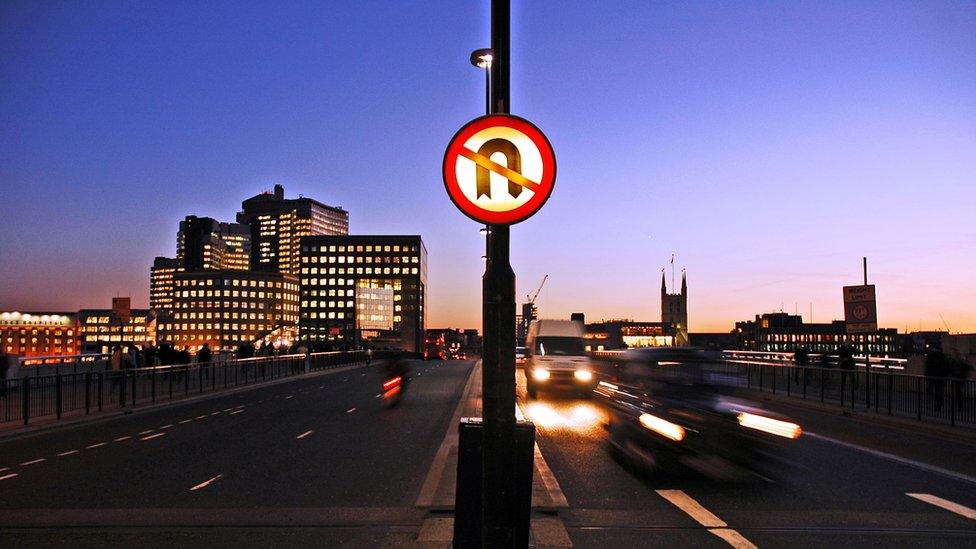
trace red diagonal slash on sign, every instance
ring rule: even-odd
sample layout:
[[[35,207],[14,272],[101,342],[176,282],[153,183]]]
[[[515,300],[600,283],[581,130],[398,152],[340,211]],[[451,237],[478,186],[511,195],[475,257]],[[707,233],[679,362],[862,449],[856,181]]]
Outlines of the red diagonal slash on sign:
[[[539,183],[530,180],[518,172],[512,170],[493,161],[489,158],[465,147],[461,147],[459,154],[464,157],[489,170],[505,177],[510,181],[518,185],[536,193]]]

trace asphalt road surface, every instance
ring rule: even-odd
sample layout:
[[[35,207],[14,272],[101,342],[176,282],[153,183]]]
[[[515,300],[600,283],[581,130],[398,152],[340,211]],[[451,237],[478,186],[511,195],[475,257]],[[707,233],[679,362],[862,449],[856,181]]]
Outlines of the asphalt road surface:
[[[619,464],[608,452],[605,410],[595,401],[543,396],[538,400],[528,401],[521,392],[527,417],[536,422],[540,448],[571,506],[561,514],[573,544],[578,547],[760,547],[976,547],[976,445],[966,441],[897,428],[789,404],[765,403],[767,407],[790,415],[808,430],[798,441],[749,468],[753,472],[735,480],[716,481],[699,471],[684,468],[660,473],[649,473]],[[948,465],[964,479],[926,469],[925,464]],[[903,455],[901,463],[887,454]]]
[[[401,403],[392,409],[381,406],[381,376],[377,367],[352,369],[33,436],[0,442],[0,527],[5,546],[100,545],[172,546],[179,544],[238,547],[245,545],[373,546],[392,545],[415,536],[424,513],[412,507],[474,362],[430,362],[413,363],[413,382]]]

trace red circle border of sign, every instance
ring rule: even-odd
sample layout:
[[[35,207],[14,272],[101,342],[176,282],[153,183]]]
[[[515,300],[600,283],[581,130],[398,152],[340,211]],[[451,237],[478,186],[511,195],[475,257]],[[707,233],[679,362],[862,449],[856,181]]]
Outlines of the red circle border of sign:
[[[473,220],[487,224],[505,225],[518,223],[532,216],[545,204],[553,190],[556,172],[555,156],[550,142],[538,127],[523,118],[508,114],[493,114],[477,118],[464,125],[454,136],[446,149],[442,168],[444,184],[449,196],[459,210]],[[523,205],[507,212],[493,212],[478,207],[467,198],[460,189],[456,175],[456,163],[460,150],[471,136],[480,131],[493,126],[503,126],[512,128],[524,134],[533,142],[540,152],[543,167],[539,190]]]

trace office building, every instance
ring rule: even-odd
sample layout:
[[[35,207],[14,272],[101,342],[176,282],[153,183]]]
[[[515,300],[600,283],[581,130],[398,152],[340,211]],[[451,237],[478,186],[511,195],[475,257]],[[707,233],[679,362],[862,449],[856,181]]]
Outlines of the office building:
[[[4,354],[28,357],[63,355],[78,354],[77,337],[77,323],[75,314],[58,312],[20,312],[13,311],[0,313],[0,349]]]
[[[896,329],[881,329],[873,333],[847,334],[845,321],[837,320],[830,323],[804,323],[801,316],[780,312],[756,315],[755,320],[736,322],[737,347],[741,350],[784,352],[794,352],[801,348],[811,353],[836,354],[841,347],[853,347],[858,354],[866,351],[875,357],[901,357],[901,352]]]
[[[110,353],[115,346],[135,345],[140,348],[154,345],[156,340],[156,317],[154,312],[148,309],[132,309],[130,297],[117,297],[112,299],[112,309],[83,309],[78,312],[78,335],[80,342],[80,352],[85,353]]]
[[[340,208],[326,205],[309,198],[285,199],[282,185],[275,185],[273,193],[263,193],[243,201],[242,210],[237,216],[237,221],[250,227],[251,258],[250,263],[251,270],[265,272],[279,272],[290,275],[298,275],[300,267],[300,241],[302,237],[320,235],[348,235],[349,221],[348,212]]]
[[[294,326],[298,319],[298,305],[299,287],[297,278],[280,274],[233,270],[227,269],[176,273],[174,277],[174,297],[172,313],[159,322],[158,338],[160,343],[167,343],[179,348],[187,347],[194,353],[206,343],[214,350],[232,350],[242,343],[253,343],[284,327]]]
[[[248,270],[251,250],[251,233],[248,225],[237,223],[223,223],[208,217],[199,217],[190,215],[180,222],[177,238],[177,257],[180,268],[185,271],[214,270]]]
[[[597,351],[644,347],[674,346],[677,334],[674,325],[661,322],[640,322],[627,319],[607,320],[595,323],[586,324],[584,347],[586,351]]]
[[[162,314],[167,314],[172,311],[173,291],[173,276],[180,270],[178,258],[156,257],[150,270],[150,309]]]
[[[422,352],[424,345],[427,272],[427,252],[420,236],[348,236],[315,236],[303,238],[301,242],[301,296],[299,334],[301,339],[336,347],[358,347],[366,345],[378,348],[397,348],[412,352]]]

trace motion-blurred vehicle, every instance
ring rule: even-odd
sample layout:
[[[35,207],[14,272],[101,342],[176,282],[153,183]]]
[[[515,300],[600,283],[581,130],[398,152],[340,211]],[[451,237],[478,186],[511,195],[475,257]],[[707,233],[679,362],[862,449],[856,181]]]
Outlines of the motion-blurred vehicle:
[[[425,342],[423,356],[424,360],[448,360],[448,352],[443,338],[433,337],[426,337]]]
[[[586,398],[590,396],[598,380],[590,360],[584,349],[584,328],[581,322],[569,320],[555,320],[542,319],[531,321],[527,338],[525,367],[527,382],[527,391],[530,398],[536,398],[539,391],[566,392],[574,393]]]
[[[400,402],[410,382],[409,367],[404,356],[394,358],[387,362],[384,368],[384,375],[382,379],[382,402],[385,407],[394,407]]]
[[[527,352],[526,347],[516,347],[515,352],[515,360],[516,368],[524,368],[526,360],[526,356]]]
[[[666,469],[679,463],[716,478],[727,478],[749,469],[778,446],[790,443],[801,436],[802,428],[789,417],[764,409],[759,404],[736,396],[733,389],[734,380],[728,379],[721,364],[714,362],[708,352],[692,348],[656,348],[626,352],[618,364],[618,377],[612,381],[601,381],[595,392],[609,409],[608,429],[611,450],[616,456],[643,469]]]

